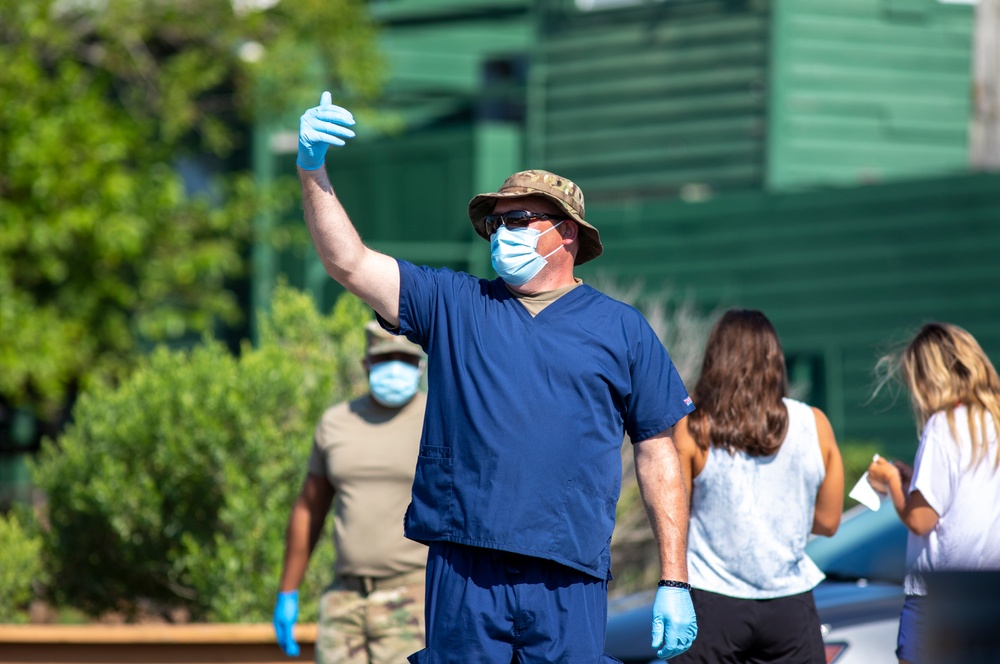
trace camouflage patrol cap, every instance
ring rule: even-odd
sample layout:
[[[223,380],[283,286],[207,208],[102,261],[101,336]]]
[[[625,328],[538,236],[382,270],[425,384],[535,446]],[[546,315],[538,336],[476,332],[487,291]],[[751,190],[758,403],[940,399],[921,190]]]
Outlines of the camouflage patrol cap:
[[[476,196],[470,201],[468,209],[470,219],[477,233],[486,240],[490,239],[485,227],[484,217],[492,213],[498,199],[505,199],[532,196],[538,196],[549,200],[555,204],[570,218],[577,222],[579,229],[579,249],[574,263],[578,265],[598,257],[604,252],[597,229],[584,219],[585,210],[583,193],[579,187],[568,179],[544,170],[526,170],[511,175],[496,193],[483,193]]]
[[[401,335],[394,335],[387,331],[376,321],[371,321],[365,326],[366,348],[366,357],[392,353],[405,353],[422,359],[426,355],[420,346],[411,342],[405,337]]]

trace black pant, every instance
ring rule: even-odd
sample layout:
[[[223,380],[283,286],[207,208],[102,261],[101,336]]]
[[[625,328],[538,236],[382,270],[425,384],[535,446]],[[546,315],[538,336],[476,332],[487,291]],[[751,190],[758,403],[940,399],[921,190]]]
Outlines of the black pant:
[[[825,655],[819,620],[811,591],[791,596],[763,600],[735,598],[694,588],[691,593],[698,624],[698,634],[691,648],[686,652],[670,660],[672,664],[757,664],[772,663],[795,664],[825,664]]]

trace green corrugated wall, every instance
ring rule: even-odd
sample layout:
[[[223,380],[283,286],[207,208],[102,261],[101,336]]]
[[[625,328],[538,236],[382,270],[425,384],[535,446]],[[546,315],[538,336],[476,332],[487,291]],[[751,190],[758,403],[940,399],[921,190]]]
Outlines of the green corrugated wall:
[[[790,357],[816,366],[818,404],[826,409],[841,440],[880,440],[891,449],[912,451],[914,428],[903,396],[892,408],[885,398],[870,402],[873,363],[889,343],[902,340],[921,323],[935,318],[964,326],[976,336],[995,362],[1000,364],[1000,176],[981,175],[799,193],[734,195],[699,204],[668,201],[588,206],[588,219],[599,226],[606,249],[604,257],[582,267],[586,276],[603,270],[626,282],[640,278],[649,290],[669,286],[679,293],[689,293],[707,311],[718,305],[759,308],[771,318]]]
[[[532,162],[575,178],[596,199],[667,195],[700,196],[707,190],[785,189],[828,184],[861,183],[962,172],[966,168],[971,86],[971,7],[930,0],[690,0],[582,13],[569,1],[542,3],[550,9],[540,13],[541,35],[533,69],[529,152]]]
[[[760,188],[765,180],[765,130],[769,11],[766,3],[707,1],[649,5],[612,11],[578,12],[569,2],[542,14],[538,49],[533,64],[529,103],[529,158],[534,163],[577,180],[590,199],[666,195],[692,190]]]
[[[834,183],[859,183],[963,171],[967,166],[968,144],[967,131],[971,97],[972,9],[966,5],[943,4],[937,0],[775,0],[773,13],[768,163],[768,187],[781,188]]]
[[[399,113],[408,127],[420,127],[442,118],[462,117],[467,121],[469,108],[488,93],[485,72],[487,62],[526,54],[534,47],[531,38],[533,31],[529,10],[532,0],[382,0],[371,3],[372,14],[381,25],[379,42],[387,67],[387,79],[381,108]]]

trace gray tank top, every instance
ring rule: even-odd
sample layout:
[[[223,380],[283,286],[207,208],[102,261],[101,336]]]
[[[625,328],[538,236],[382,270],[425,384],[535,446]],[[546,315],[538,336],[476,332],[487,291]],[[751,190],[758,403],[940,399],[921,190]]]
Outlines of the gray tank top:
[[[825,476],[825,468],[819,444],[815,415],[808,404],[785,398],[784,402],[789,414],[788,432],[778,451],[772,456],[753,457],[743,452],[730,453],[722,448],[711,447],[704,467],[693,483],[688,549],[689,581],[693,587],[736,598],[765,599],[788,596],[811,590],[825,577],[803,550],[812,529],[817,491]]]

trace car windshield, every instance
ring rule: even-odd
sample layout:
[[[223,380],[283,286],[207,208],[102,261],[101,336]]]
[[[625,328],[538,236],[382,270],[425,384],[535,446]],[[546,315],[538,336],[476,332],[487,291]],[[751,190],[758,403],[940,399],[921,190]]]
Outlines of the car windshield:
[[[862,579],[902,583],[905,572],[905,553],[907,534],[890,501],[884,501],[879,511],[872,511],[862,506],[857,506],[845,512],[839,529],[833,537],[815,537],[810,540],[805,551],[830,580],[856,581]]]

